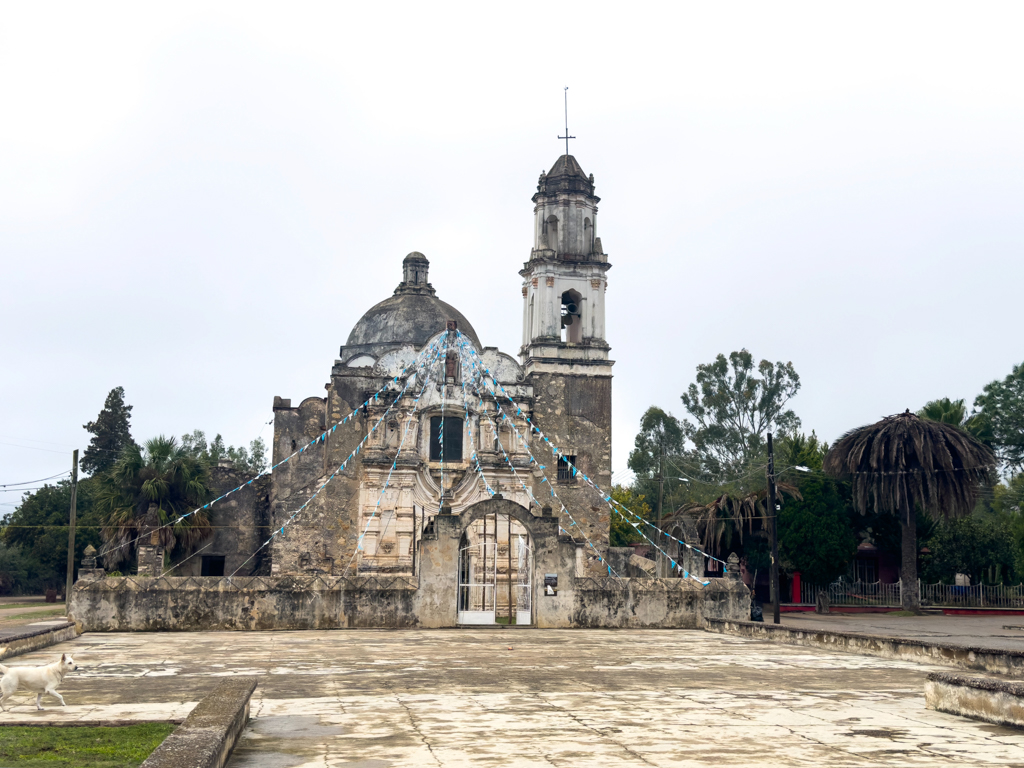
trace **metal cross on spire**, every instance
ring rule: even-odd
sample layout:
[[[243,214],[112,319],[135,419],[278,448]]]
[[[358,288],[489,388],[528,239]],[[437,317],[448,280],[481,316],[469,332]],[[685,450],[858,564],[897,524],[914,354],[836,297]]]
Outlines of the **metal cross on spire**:
[[[565,113],[565,135],[557,137],[560,139],[564,139],[566,143],[566,156],[569,156],[569,145],[568,143],[569,139],[575,139],[576,137],[569,135],[567,116],[567,97],[568,85],[564,89]]]

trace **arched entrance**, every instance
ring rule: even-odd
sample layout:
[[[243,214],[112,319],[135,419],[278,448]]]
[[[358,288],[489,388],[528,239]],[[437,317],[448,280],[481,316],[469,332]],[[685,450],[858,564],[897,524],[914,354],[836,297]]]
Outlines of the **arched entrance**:
[[[465,525],[459,546],[457,602],[458,624],[475,625],[511,624],[528,625],[533,623],[532,587],[534,564],[533,539],[528,522],[529,511],[510,501],[495,499],[475,505],[463,513]]]

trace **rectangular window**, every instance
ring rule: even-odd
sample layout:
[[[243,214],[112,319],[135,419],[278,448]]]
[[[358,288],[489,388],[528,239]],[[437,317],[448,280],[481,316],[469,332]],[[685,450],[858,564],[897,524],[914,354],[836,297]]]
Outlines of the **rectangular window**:
[[[577,455],[568,456],[560,455],[558,459],[557,470],[557,480],[561,482],[575,482],[575,475],[574,470],[577,460]]]
[[[211,576],[220,577],[224,576],[225,568],[225,556],[202,556],[201,576]]]
[[[442,461],[441,425],[443,420],[444,435],[443,444],[443,461],[448,462],[461,462],[463,453],[463,419],[449,416],[435,416],[430,418],[430,439],[429,456],[431,461]]]

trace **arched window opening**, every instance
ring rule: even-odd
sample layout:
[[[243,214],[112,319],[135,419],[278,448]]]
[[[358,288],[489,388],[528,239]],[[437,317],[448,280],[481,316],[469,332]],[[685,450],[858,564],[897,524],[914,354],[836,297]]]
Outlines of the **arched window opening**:
[[[433,416],[430,420],[430,436],[429,457],[431,461],[442,461],[442,454],[444,462],[458,462],[463,460],[463,420],[457,417],[449,416]],[[442,432],[442,422],[443,424],[443,444],[441,438]]]
[[[549,249],[557,251],[558,249],[558,220],[556,216],[552,215],[546,220],[546,242]]]
[[[593,228],[592,223],[589,217],[585,217],[584,220],[584,253],[588,255],[593,253]]]
[[[582,301],[580,295],[575,291],[570,290],[563,293],[561,299],[561,340],[572,343],[580,343],[582,339]]]
[[[533,329],[534,327],[534,298],[532,295],[529,302],[528,318],[527,322],[528,326],[527,342],[531,341],[534,337]]]

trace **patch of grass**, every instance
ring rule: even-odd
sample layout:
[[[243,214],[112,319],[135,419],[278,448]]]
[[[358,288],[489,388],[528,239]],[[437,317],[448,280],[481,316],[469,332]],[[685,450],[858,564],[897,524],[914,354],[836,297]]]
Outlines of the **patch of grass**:
[[[73,766],[77,768],[136,768],[177,727],[169,723],[141,723],[135,725],[119,727],[4,726],[0,731],[0,765],[21,768],[57,768],[61,766]]]
[[[37,602],[19,603],[0,603],[0,610],[3,610],[17,608],[29,608],[38,607],[42,608],[53,604],[47,604],[41,600]]]
[[[28,613],[0,617],[4,621],[12,621],[36,618],[43,618],[65,614],[65,607],[46,610],[42,610]]]

